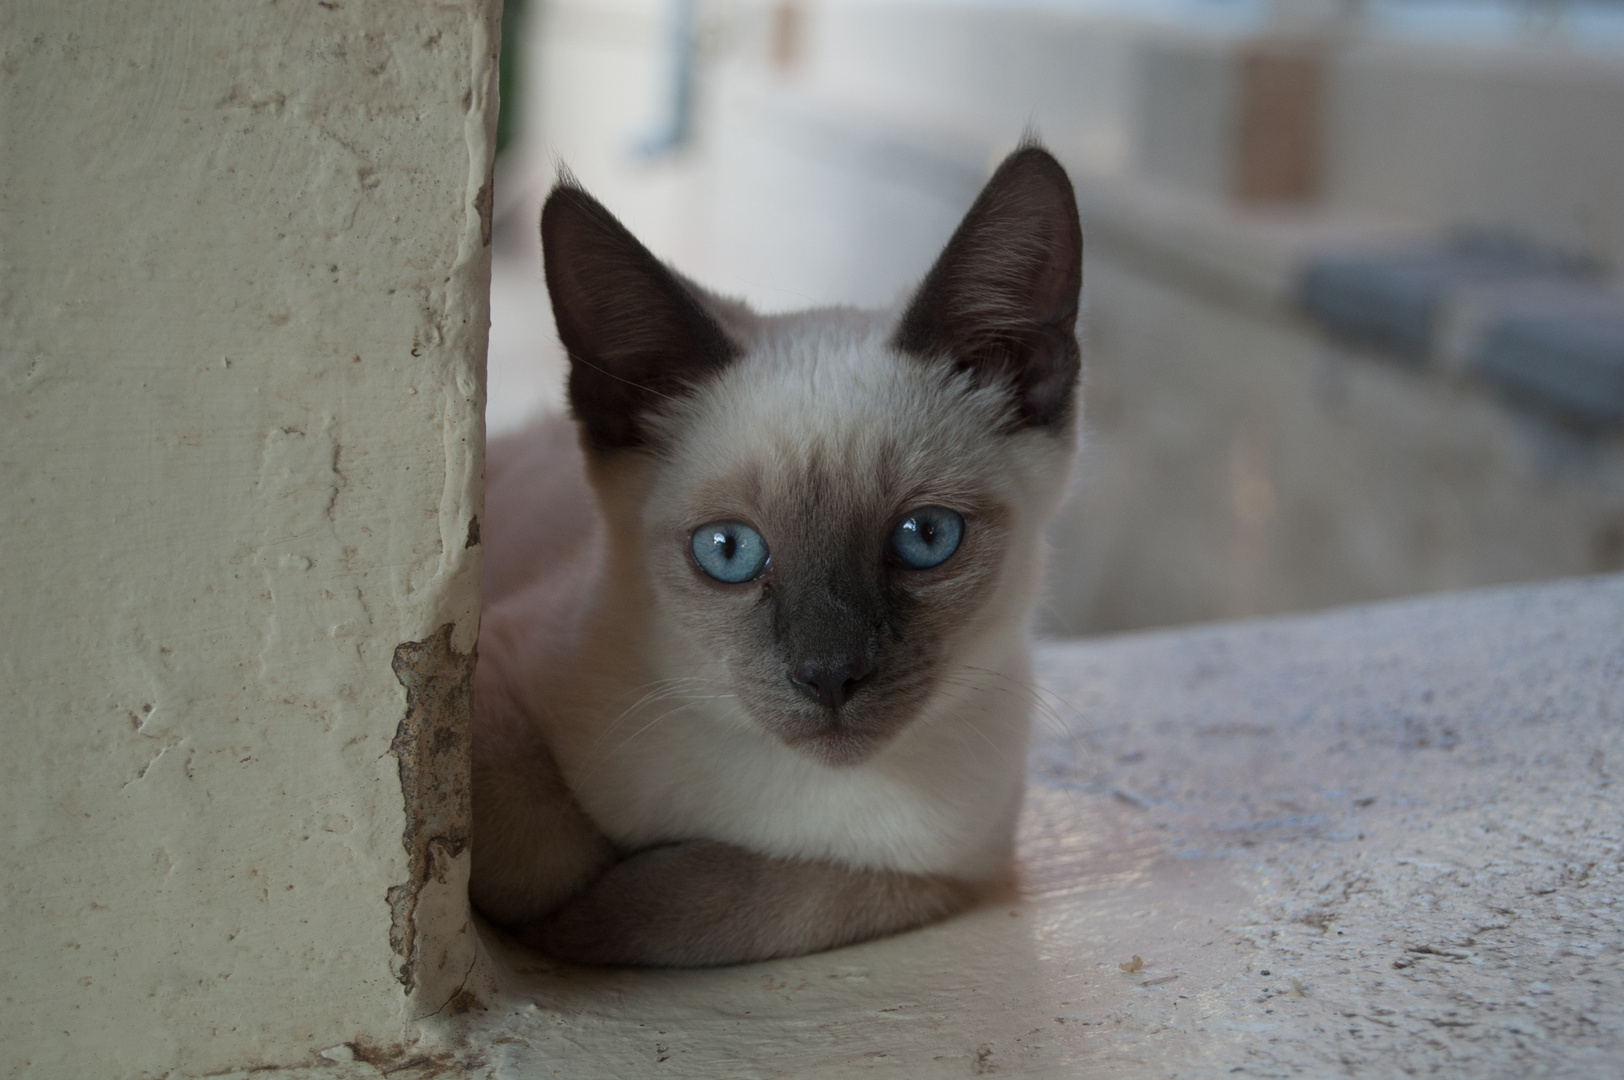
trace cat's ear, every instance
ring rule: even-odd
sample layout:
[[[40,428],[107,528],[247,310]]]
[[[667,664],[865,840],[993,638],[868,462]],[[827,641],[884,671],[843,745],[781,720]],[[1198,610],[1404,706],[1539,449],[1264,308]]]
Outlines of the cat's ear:
[[[748,351],[748,346],[759,340],[763,320],[745,301],[721,295],[702,286],[678,271],[670,270],[673,275],[716,322],[730,342],[737,346],[744,346],[741,351]]]
[[[1072,185],[1060,164],[1042,147],[1027,144],[1006,158],[977,198],[909,304],[891,341],[903,353],[972,371],[978,382],[1004,381],[1015,390],[1017,426],[1056,426],[1070,420],[1080,364],[1075,328],[1081,284],[1083,239]]]
[[[567,177],[553,189],[542,210],[541,229],[545,274],[559,336],[570,357],[568,388],[571,407],[585,430],[590,449],[603,452],[648,445],[651,440],[645,417],[664,400],[678,397],[727,366],[741,351],[689,287],[631,235],[601,204]]]

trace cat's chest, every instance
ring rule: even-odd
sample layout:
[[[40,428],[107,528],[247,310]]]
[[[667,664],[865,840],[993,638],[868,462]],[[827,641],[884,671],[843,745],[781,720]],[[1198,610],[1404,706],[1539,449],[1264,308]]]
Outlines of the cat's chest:
[[[569,782],[583,806],[609,837],[626,848],[700,837],[738,844],[764,853],[926,873],[985,876],[1000,872],[1021,795],[1026,739],[1025,718],[1002,715],[992,722],[959,716],[928,716],[874,759],[857,766],[830,767],[814,762],[765,735],[719,718],[688,716],[678,723],[655,723],[610,749],[585,731],[559,731],[555,747]]]

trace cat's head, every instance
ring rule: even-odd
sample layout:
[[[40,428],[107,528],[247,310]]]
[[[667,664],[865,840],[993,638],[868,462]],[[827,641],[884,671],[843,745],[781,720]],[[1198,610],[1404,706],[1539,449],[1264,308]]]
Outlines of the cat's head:
[[[1060,496],[1075,443],[1079,354],[1075,333],[1081,278],[1082,239],[1071,183],[1045,150],[1027,145],[1003,161],[904,310],[885,314],[838,309],[768,317],[708,294],[666,268],[585,191],[567,181],[553,191],[541,215],[545,268],[559,333],[570,357],[569,396],[609,530],[609,573],[622,575],[645,602],[668,668],[687,669],[706,689],[734,700],[741,716],[816,759],[842,765],[868,758],[916,717],[927,701],[965,687],[990,639],[1022,634],[1038,574],[1041,528]]]

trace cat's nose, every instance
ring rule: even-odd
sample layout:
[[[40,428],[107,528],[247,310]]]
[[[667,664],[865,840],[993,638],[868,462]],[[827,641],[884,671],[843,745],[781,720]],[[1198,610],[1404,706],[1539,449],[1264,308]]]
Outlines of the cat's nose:
[[[874,671],[874,664],[867,659],[849,657],[828,661],[806,660],[797,665],[790,680],[805,694],[830,709],[839,709]]]

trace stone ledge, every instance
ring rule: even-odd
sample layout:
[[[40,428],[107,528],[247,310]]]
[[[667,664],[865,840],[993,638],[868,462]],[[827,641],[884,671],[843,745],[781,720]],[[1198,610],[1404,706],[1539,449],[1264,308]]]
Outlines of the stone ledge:
[[[1624,575],[1406,600],[1312,615],[1044,646],[1039,666],[1044,710],[1022,840],[1021,892],[924,932],[796,960],[701,972],[609,972],[567,968],[520,952],[487,933],[503,987],[467,1015],[460,1050],[388,1073],[413,1076],[460,1066],[469,1075],[607,1077],[663,1070],[673,1076],[845,1076],[864,1069],[917,1077],[992,1073],[1019,1076],[1398,1074],[1444,1070],[1452,1075],[1597,1075],[1624,1049],[1623,801],[1613,783],[1624,754]]]

